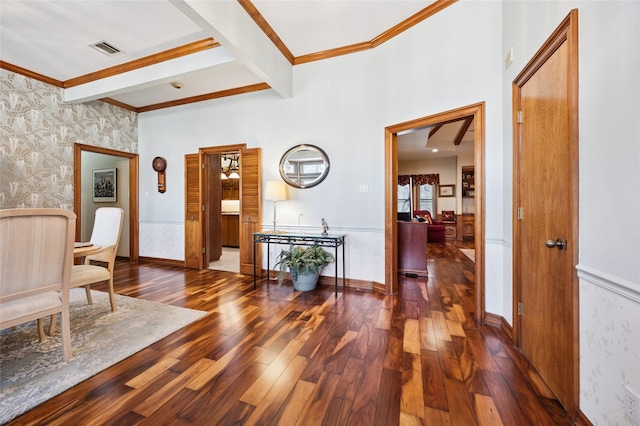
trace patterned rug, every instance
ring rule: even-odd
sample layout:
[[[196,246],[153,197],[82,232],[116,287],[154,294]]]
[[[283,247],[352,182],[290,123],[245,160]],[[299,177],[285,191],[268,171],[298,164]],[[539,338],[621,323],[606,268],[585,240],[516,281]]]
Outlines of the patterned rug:
[[[116,295],[116,312],[111,311],[107,293],[92,290],[93,304],[88,306],[84,288],[71,289],[71,327],[73,358],[65,363],[62,352],[59,315],[57,321],[56,334],[40,344],[35,321],[0,331],[0,424],[3,424],[36,406],[139,351],[203,316],[207,313],[199,311]],[[48,330],[49,319],[45,319],[45,330]]]
[[[473,262],[475,263],[475,250],[473,249],[458,249],[462,252]]]

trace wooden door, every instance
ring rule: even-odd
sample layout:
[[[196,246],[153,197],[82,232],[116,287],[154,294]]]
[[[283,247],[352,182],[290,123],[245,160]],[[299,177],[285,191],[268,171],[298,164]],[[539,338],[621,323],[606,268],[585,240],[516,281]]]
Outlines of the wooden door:
[[[260,232],[262,223],[261,214],[262,201],[261,194],[261,153],[260,148],[240,149],[241,178],[240,184],[240,273],[249,275],[253,275],[253,264],[254,260],[253,251],[253,233]],[[261,270],[261,250],[255,250],[257,251],[255,260],[259,270]]]
[[[200,181],[208,183],[202,189],[206,195],[203,205],[207,218],[203,233],[206,237],[205,252],[205,268],[212,261],[219,260],[222,253],[222,216],[221,211],[222,189],[222,183],[220,170],[221,160],[221,156],[219,153],[205,154],[201,152],[200,155],[201,164],[205,165],[201,170],[202,176]]]
[[[185,267],[195,269],[204,269],[204,248],[202,230],[202,219],[200,180],[200,159],[198,154],[187,154],[185,157]]]
[[[516,341],[557,398],[568,411],[572,412],[578,401],[578,370],[577,277],[575,271],[577,260],[577,165],[577,32],[571,24],[577,22],[568,18],[514,82],[515,148],[514,199],[517,208],[514,213],[514,296],[518,297],[515,311]]]

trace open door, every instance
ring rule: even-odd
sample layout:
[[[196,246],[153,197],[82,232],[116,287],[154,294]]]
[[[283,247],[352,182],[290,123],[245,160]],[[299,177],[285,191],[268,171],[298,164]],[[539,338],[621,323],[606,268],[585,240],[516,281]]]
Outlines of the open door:
[[[261,153],[260,148],[240,149],[241,178],[240,181],[240,273],[248,275],[253,275],[254,254],[253,251],[253,233],[260,232],[262,220],[261,215],[262,200],[261,193]],[[261,252],[257,250],[255,261],[260,270],[262,265],[261,258]]]
[[[240,274],[253,275],[253,233],[261,231],[261,153],[260,148],[246,149],[245,144],[204,148],[200,148],[199,154],[185,154],[185,268],[204,269],[208,267],[209,258],[215,255],[215,247],[220,247],[221,230],[216,235],[214,231],[220,225],[221,211],[220,154],[231,152],[239,152],[240,170]],[[261,257],[258,252],[256,260],[257,265],[261,265]]]
[[[204,254],[205,248],[203,243],[202,224],[203,223],[200,184],[200,158],[199,154],[187,154],[185,157],[185,268],[196,269],[205,269],[205,259]]]
[[[208,184],[203,186],[204,196],[204,215],[206,215],[206,225],[203,230],[203,234],[206,240],[204,257],[205,267],[206,269],[211,261],[219,260],[222,254],[222,214],[221,210],[222,190],[221,176],[220,171],[221,157],[220,153],[206,154],[200,151],[200,160],[201,164],[205,164],[201,171],[202,174],[201,181]]]

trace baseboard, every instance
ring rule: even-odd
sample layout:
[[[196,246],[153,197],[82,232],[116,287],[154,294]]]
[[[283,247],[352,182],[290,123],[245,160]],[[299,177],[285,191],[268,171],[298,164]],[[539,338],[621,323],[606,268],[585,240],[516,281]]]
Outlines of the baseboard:
[[[353,289],[361,291],[368,291],[370,292],[374,290],[374,283],[370,281],[360,280],[348,278],[346,280],[346,287],[349,289]],[[325,285],[335,287],[335,276],[320,276],[318,284]],[[338,287],[342,289],[343,283],[342,277],[338,277]]]
[[[485,317],[484,322],[486,325],[498,328],[504,332],[510,340],[513,340],[513,330],[511,326],[502,316],[491,313],[485,312]]]
[[[170,266],[180,267],[184,268],[184,261],[180,260],[170,259],[157,258],[151,257],[139,257],[139,262],[153,263]]]
[[[593,426],[593,424],[586,416],[582,411],[578,410],[575,417],[574,424],[574,425],[579,426]]]

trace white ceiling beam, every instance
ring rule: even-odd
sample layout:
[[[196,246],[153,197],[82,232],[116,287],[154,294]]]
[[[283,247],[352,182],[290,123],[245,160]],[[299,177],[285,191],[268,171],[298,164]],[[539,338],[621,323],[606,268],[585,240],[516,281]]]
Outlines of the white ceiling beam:
[[[183,77],[203,73],[218,67],[237,63],[236,59],[229,51],[222,47],[210,49],[148,66],[69,88],[64,90],[64,101],[72,103],[82,103],[150,87],[178,80]]]
[[[235,56],[241,62],[283,97],[288,98],[292,96],[292,66],[289,62],[262,31],[237,1],[169,0],[181,11]]]

